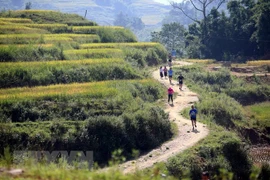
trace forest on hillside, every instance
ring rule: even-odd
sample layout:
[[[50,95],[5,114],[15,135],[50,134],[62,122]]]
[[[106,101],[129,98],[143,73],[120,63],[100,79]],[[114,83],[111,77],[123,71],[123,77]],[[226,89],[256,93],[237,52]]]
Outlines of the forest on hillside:
[[[201,20],[188,13],[185,4],[173,4],[174,8],[178,9],[179,13],[187,13],[185,18],[192,22],[194,22],[187,27],[180,22],[174,22],[163,25],[161,31],[151,32],[152,41],[162,43],[170,52],[173,48],[178,52],[178,56],[192,58],[209,58],[221,61],[227,61],[244,62],[248,60],[259,59],[269,59],[270,55],[270,3],[268,0],[240,0],[233,0],[228,2],[226,11],[221,11],[217,8],[218,6],[211,7],[203,4],[195,4],[194,7],[201,18]]]

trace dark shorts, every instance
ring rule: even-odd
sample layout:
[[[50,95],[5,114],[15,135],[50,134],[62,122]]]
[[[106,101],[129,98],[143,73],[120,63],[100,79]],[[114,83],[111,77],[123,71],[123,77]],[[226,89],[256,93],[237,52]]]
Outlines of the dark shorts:
[[[169,78],[172,78],[172,75],[169,75]]]
[[[191,117],[191,121],[192,120],[196,121],[196,117]]]
[[[160,76],[163,77],[163,73],[161,72],[160,71]]]
[[[179,84],[183,84],[183,81],[179,81]]]
[[[167,72],[164,72],[164,76],[167,76]]]

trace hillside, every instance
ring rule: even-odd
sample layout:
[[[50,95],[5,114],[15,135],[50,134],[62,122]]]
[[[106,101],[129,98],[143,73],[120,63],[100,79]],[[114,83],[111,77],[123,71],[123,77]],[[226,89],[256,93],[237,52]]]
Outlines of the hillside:
[[[4,148],[9,147],[11,151],[30,149],[57,150],[61,149],[72,150],[90,150],[95,151],[94,157],[96,162],[100,164],[107,164],[112,155],[113,151],[120,148],[124,150],[124,154],[131,157],[132,149],[145,150],[155,147],[172,136],[170,124],[166,115],[161,109],[153,104],[158,98],[162,97],[162,91],[159,84],[146,76],[144,71],[140,72],[139,68],[156,65],[160,63],[166,59],[167,53],[163,46],[157,43],[139,43],[130,30],[115,26],[99,26],[76,15],[67,14],[48,10],[19,10],[2,13],[0,20],[1,25],[0,44],[0,85],[0,120],[1,126],[0,153],[3,154]],[[156,126],[151,126],[154,117]],[[164,129],[160,132],[153,129]],[[144,141],[140,140],[143,133]]]
[[[270,87],[267,72],[269,73],[269,61],[249,62],[249,66],[259,66],[254,69],[252,78],[242,79],[231,75],[232,70],[245,68],[239,64],[231,64],[231,69],[224,66],[217,68],[213,60],[191,60],[193,66],[183,60],[173,61],[173,81],[169,84],[168,79],[159,77],[159,67],[167,64],[168,53],[162,44],[149,42],[138,42],[130,30],[117,26],[100,26],[79,16],[48,10],[2,11],[0,19],[0,126],[0,179],[12,179],[10,169],[18,167],[23,168],[25,172],[19,171],[19,179],[154,179],[161,179],[166,176],[170,179],[200,179],[203,172],[209,172],[212,177],[218,179],[247,179],[252,176],[269,177],[270,167],[264,164],[270,156],[251,146],[269,142],[269,107]],[[116,164],[141,155],[138,161],[143,170],[132,174],[124,175],[118,169],[107,172],[91,171],[80,161],[89,150],[93,156],[87,163],[95,161],[95,168]],[[190,129],[189,112],[191,102],[198,110],[198,129]],[[175,89],[174,104],[167,104],[167,86],[171,86]],[[34,162],[22,153],[16,153],[26,150],[38,154],[38,163]],[[181,73],[184,77],[184,91],[178,90],[177,77]],[[133,159],[125,168],[137,166]],[[258,70],[264,74],[263,78],[255,75]],[[54,162],[49,165],[45,161],[54,158]],[[166,160],[153,168],[152,165]],[[254,164],[254,157],[258,160],[258,164]],[[80,152],[71,158],[71,154]],[[69,158],[66,162],[62,157]],[[181,64],[189,66],[176,66]],[[153,72],[155,79],[151,78]]]
[[[147,25],[154,25],[160,23],[169,11],[171,7],[156,2],[152,0],[129,0],[125,1],[117,0],[82,0],[78,2],[73,0],[46,0],[42,1],[36,0],[32,0],[32,9],[39,9],[54,10],[69,13],[73,13],[81,15],[83,17],[85,16],[85,12],[87,9],[87,14],[86,18],[94,21],[101,25],[113,25],[114,18],[118,13],[122,12],[129,15],[141,18],[143,22]],[[20,9],[24,9],[27,2],[30,2],[27,0],[0,0],[1,10],[6,9],[6,10],[10,9],[15,10]]]

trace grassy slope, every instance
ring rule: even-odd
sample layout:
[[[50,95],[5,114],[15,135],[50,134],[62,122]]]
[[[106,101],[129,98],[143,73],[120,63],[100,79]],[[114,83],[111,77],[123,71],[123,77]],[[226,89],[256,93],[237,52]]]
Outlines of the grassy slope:
[[[111,123],[116,120],[121,126],[121,128],[127,130],[124,135],[131,133],[127,138],[128,143],[123,142],[123,136],[119,135],[119,143],[126,147],[131,141],[130,147],[137,148],[139,146],[146,150],[150,143],[155,146],[154,142],[156,142],[167,136],[163,133],[167,133],[167,130],[162,130],[166,125],[162,123],[161,127],[155,127],[159,125],[158,120],[159,119],[164,122],[166,114],[159,114],[163,112],[157,107],[145,102],[146,101],[154,101],[156,97],[155,98],[148,96],[154,94],[159,96],[160,92],[157,94],[156,89],[160,89],[159,85],[155,85],[155,88],[151,88],[151,81],[148,88],[143,87],[142,83],[136,83],[133,85],[129,83],[122,83],[116,87],[122,89],[119,96],[110,95],[113,97],[109,98],[104,96],[106,100],[110,99],[113,107],[115,104],[123,106],[123,115],[116,117],[107,117],[106,115],[99,117],[90,117],[89,121],[73,122],[64,120],[60,118],[53,122],[47,121],[35,123],[36,122],[18,123],[19,124],[14,123],[9,127],[1,126],[1,136],[3,141],[1,143],[5,143],[5,139],[9,137],[12,138],[12,134],[10,131],[17,132],[17,138],[14,139],[13,144],[24,141],[25,142],[25,138],[30,140],[28,145],[34,144],[34,141],[41,144],[45,141],[51,142],[51,136],[55,136],[55,137],[59,143],[66,137],[65,131],[72,134],[78,133],[76,137],[87,138],[87,136],[82,137],[81,132],[82,131],[92,137],[93,136],[97,137],[97,142],[91,144],[90,139],[85,140],[89,142],[89,146],[93,145],[98,146],[98,143],[106,143],[100,151],[108,151],[104,153],[108,156],[111,152],[109,152],[117,139],[117,131],[122,131],[117,127],[118,123]],[[85,176],[91,176],[100,179],[114,175],[127,178],[132,179],[134,175],[128,176],[118,175],[109,173],[109,175],[105,174],[97,175],[87,172],[83,170],[79,171],[73,171],[65,176],[61,176],[60,174],[66,173],[67,169],[55,168],[56,165],[52,165],[53,167],[41,166],[36,169],[33,166],[21,165],[28,169],[27,174],[21,178],[26,178],[26,177],[34,179],[41,176],[45,179],[52,176],[58,179],[75,179],[85,179]],[[89,25],[87,21],[75,15],[62,14],[58,12],[29,10],[31,11],[22,11],[10,12],[12,17],[21,17],[21,16],[32,19],[35,23],[71,23],[76,24],[76,22]],[[78,106],[73,107],[78,99],[78,104],[85,105],[83,99],[79,100],[77,95],[75,100],[71,95],[68,99],[69,102],[65,101],[65,105],[70,106],[64,111],[74,113],[67,120],[74,120],[75,116],[74,115],[78,116]],[[23,103],[29,103],[26,109],[19,108],[20,113],[25,110],[28,111],[25,115],[29,115],[43,113],[45,109],[37,109],[37,106],[33,105],[34,101],[30,100]],[[63,103],[60,102],[58,108],[56,101],[61,101],[60,98],[49,97],[46,101],[52,103],[50,107],[55,109],[53,111],[62,107]],[[93,113],[99,114],[102,112],[94,112],[95,110],[90,108],[80,107],[85,113],[88,109],[90,114]],[[102,131],[98,130],[96,133],[95,123],[99,126],[103,126],[100,120],[102,120],[106,127],[100,127]],[[82,89],[83,84],[81,84],[74,90],[81,95],[84,93],[79,91]],[[95,104],[94,105],[106,111],[105,105],[102,100],[101,102],[99,102],[100,107]],[[114,89],[112,85],[110,88],[102,88],[99,93],[105,92],[109,94],[108,89]],[[160,138],[155,134],[151,134],[154,132],[159,132],[151,128],[159,128],[161,137]],[[113,135],[103,136],[106,128],[110,131],[106,133],[114,133]],[[65,62],[72,65],[76,64],[75,60],[73,61],[61,61],[61,63]],[[142,139],[141,134],[145,138],[139,142],[131,142],[136,139]],[[147,136],[150,135],[153,139],[147,142]],[[35,90],[34,93],[29,93],[32,98],[34,94],[39,96]],[[31,64],[35,64],[39,62],[29,62],[30,67],[34,68]],[[70,93],[75,92],[69,88],[69,89],[64,91]],[[89,103],[86,104],[92,103],[95,99],[88,98]],[[41,170],[50,171],[50,173],[43,174]],[[140,76],[137,68],[133,68],[134,72],[137,71],[137,75]],[[147,51],[146,47],[139,45],[143,48],[142,52]],[[131,68],[130,64],[121,63],[125,66]],[[115,142],[104,142],[111,138]],[[125,88],[130,88],[129,92],[124,92]],[[49,93],[43,90],[42,93],[48,95]],[[151,176],[141,175],[146,179]],[[7,165],[5,159],[1,164]],[[155,124],[152,124],[153,120],[150,119],[155,118]],[[17,101],[15,107],[21,103]],[[138,119],[142,122],[135,123]],[[109,129],[116,126],[115,130]],[[19,137],[21,135],[22,139],[18,141]],[[97,88],[88,88],[88,90],[95,89]],[[61,144],[66,143],[65,139]],[[121,72],[115,72],[121,75]],[[47,88],[47,86],[38,88]],[[5,104],[3,109],[7,108]],[[107,146],[109,151],[105,150]],[[63,46],[63,50],[65,50],[65,46]],[[69,46],[69,50],[73,47]],[[63,69],[63,73],[67,70]],[[122,77],[126,77],[125,73]],[[4,97],[7,93],[3,93]],[[10,130],[9,133],[5,130]],[[113,83],[117,81],[110,81]],[[6,89],[7,91],[13,89]],[[78,130],[79,127],[83,128]],[[103,157],[104,154],[100,153]],[[6,49],[6,46],[2,47]],[[132,137],[132,140],[128,139]],[[100,155],[99,159],[102,159]],[[5,175],[3,179],[6,179]],[[17,49],[15,46],[14,44],[14,48]],[[144,102],[142,107],[142,102]]]

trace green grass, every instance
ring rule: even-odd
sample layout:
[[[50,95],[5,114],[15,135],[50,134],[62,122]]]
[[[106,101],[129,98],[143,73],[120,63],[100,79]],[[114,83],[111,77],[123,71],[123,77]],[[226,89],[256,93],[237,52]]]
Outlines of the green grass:
[[[270,106],[270,102],[262,102],[264,103],[253,104],[255,105],[245,106],[244,108],[246,115],[248,118],[247,123],[250,125],[248,126],[255,127],[260,129],[264,129],[266,127],[270,127],[270,112],[269,114]]]

